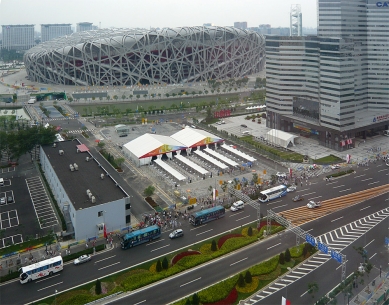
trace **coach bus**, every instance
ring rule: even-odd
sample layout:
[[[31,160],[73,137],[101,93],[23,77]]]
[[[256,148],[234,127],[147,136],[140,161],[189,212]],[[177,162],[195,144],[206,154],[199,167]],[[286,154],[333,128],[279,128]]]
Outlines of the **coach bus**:
[[[121,236],[121,247],[122,249],[126,249],[151,241],[160,237],[161,235],[161,229],[158,225],[154,225],[145,228],[134,231],[130,233],[125,234]]]
[[[222,206],[217,206],[197,212],[193,213],[189,218],[189,222],[193,225],[195,226],[203,224],[207,222],[215,220],[225,216],[225,208]]]
[[[63,270],[63,261],[61,256],[56,256],[51,258],[50,258],[19,269],[20,277],[20,283],[24,284],[25,283],[48,276]]]
[[[261,202],[267,202],[274,199],[279,198],[286,195],[287,193],[287,187],[284,185],[280,185],[275,187],[274,187],[261,192],[260,191],[259,200]]]

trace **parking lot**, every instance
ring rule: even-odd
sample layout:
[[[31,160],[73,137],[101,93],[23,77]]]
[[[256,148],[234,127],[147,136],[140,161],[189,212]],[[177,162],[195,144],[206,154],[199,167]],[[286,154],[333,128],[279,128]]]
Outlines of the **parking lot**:
[[[2,205],[13,204],[15,202],[13,192],[12,190],[8,190],[10,191],[0,192],[0,204]]]

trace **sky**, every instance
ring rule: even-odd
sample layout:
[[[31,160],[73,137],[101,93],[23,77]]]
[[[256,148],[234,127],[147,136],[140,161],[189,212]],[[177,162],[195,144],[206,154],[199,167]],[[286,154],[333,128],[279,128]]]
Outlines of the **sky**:
[[[317,27],[316,0],[310,0],[178,0],[54,0],[0,0],[0,25],[15,24],[36,24],[35,30],[40,31],[40,23],[70,23],[74,26],[79,22],[91,22],[98,27],[100,22],[102,28],[112,27],[135,28],[197,26],[207,23],[222,26],[233,26],[234,22],[241,21],[247,21],[249,27],[254,27],[260,24],[269,24],[273,27],[289,27],[289,12],[292,4],[300,4],[303,16],[303,27]]]

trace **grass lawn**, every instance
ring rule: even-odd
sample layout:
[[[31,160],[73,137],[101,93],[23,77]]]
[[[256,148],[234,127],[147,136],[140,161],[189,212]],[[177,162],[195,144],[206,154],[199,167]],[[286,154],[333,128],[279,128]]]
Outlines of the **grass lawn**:
[[[343,162],[343,160],[342,159],[338,157],[333,155],[331,155],[318,159],[315,160],[315,163],[320,164],[329,164]]]

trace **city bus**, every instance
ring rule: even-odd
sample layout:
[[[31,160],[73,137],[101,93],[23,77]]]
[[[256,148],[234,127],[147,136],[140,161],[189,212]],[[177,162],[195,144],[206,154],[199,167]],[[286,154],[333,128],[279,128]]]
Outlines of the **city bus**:
[[[287,187],[284,185],[280,185],[275,187],[274,187],[261,192],[260,191],[259,200],[261,202],[267,202],[274,199],[279,198],[286,195],[287,193]]]
[[[20,283],[24,284],[25,283],[48,276],[63,270],[63,261],[61,256],[57,256],[23,267],[19,269],[20,277]]]
[[[193,225],[195,226],[203,224],[207,222],[215,220],[225,216],[225,208],[222,206],[217,206],[197,212],[193,213],[189,218],[189,222]]]
[[[134,231],[130,233],[125,234],[121,236],[121,247],[122,249],[126,249],[151,241],[160,237],[161,235],[161,229],[158,225],[154,225],[145,228]]]

